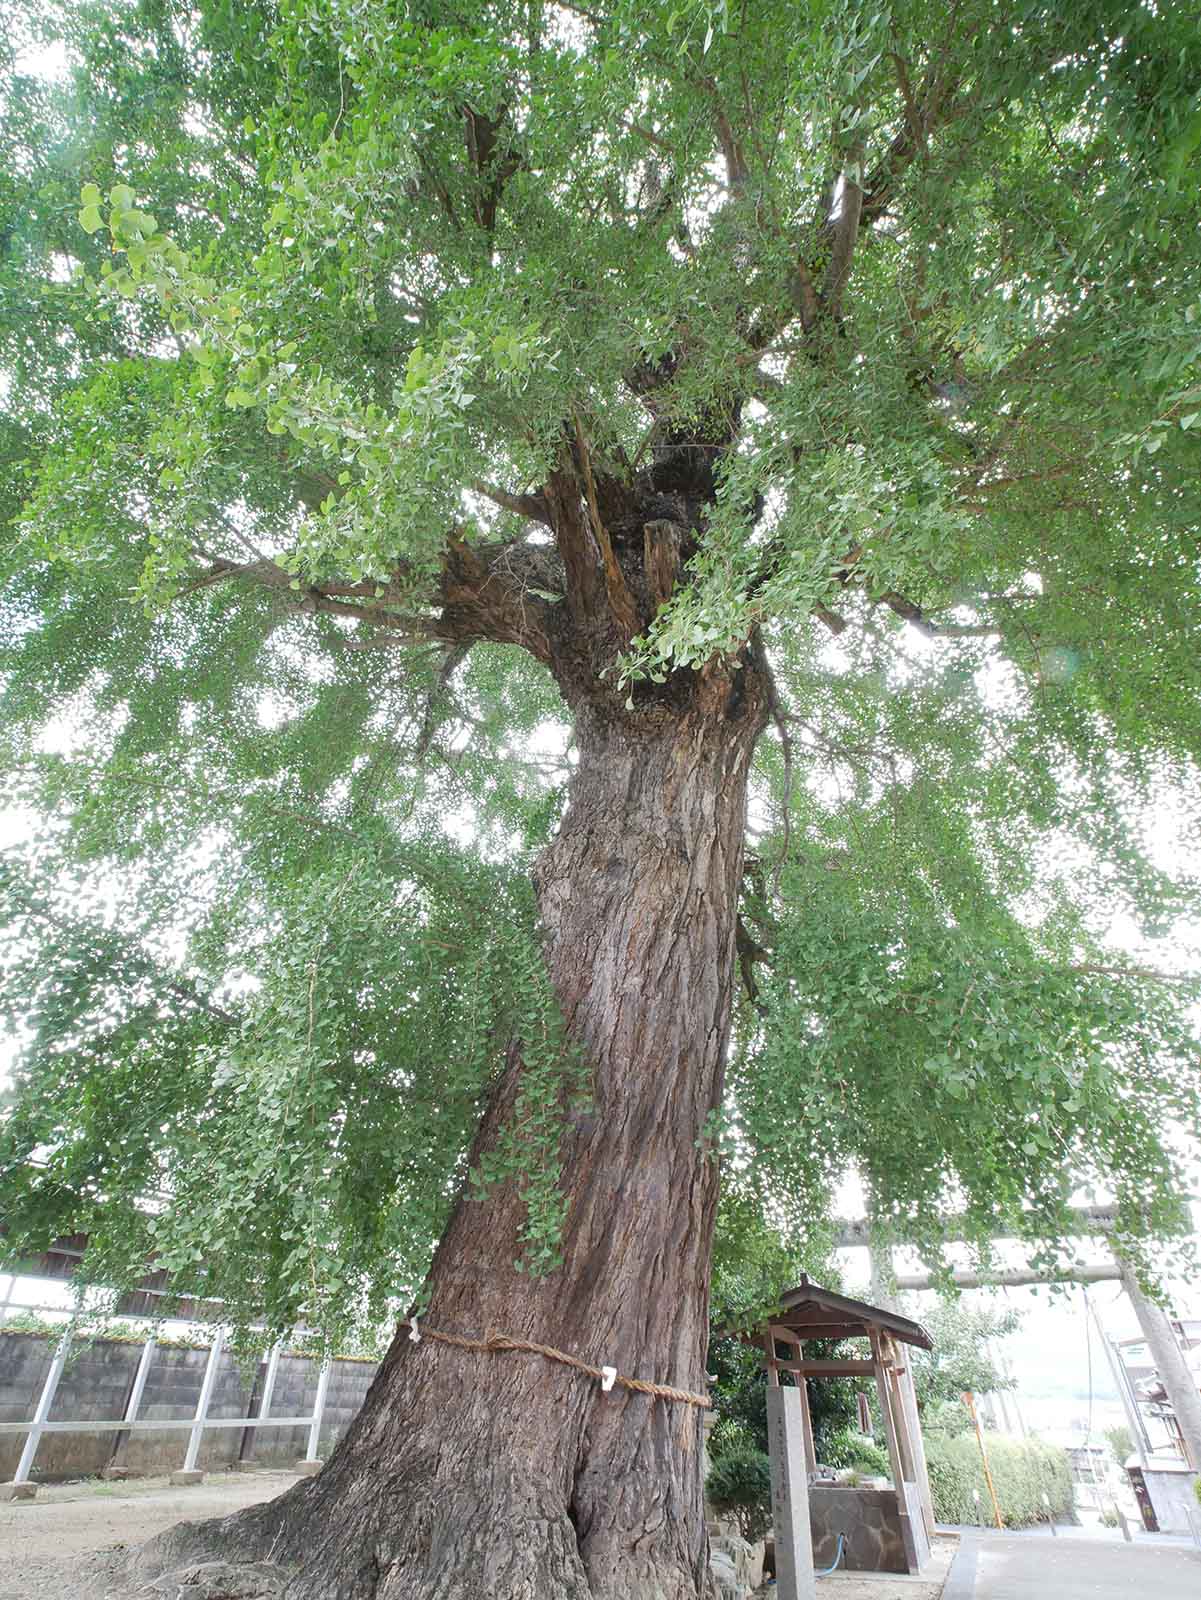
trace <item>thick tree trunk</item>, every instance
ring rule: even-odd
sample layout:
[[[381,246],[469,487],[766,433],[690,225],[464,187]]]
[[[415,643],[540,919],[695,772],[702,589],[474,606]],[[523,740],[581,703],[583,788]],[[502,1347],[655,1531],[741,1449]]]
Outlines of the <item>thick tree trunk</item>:
[[[515,1184],[458,1204],[433,1263],[426,1321],[430,1328],[475,1337],[495,1332],[546,1344],[627,1375],[703,1392],[709,1261],[719,1175],[706,1124],[720,1101],[729,1023],[748,765],[764,713],[764,688],[751,668],[693,678],[685,708],[658,705],[629,715],[610,697],[576,703],[579,761],[566,818],[535,872],[550,971],[569,1028],[593,1074],[593,1105],[569,1122],[563,1143],[563,1186],[569,1198],[561,1268],[542,1280],[516,1270],[523,1210]],[[693,1600],[707,1591],[707,1548],[702,1506],[700,1409],[616,1388],[605,1394],[594,1380],[533,1354],[464,1352],[401,1329],[359,1416],[322,1472],[277,1503],[209,1527],[216,1554],[272,1559],[299,1569],[287,1592],[291,1600]],[[511,1107],[522,1066],[515,1050],[476,1144],[486,1151]]]

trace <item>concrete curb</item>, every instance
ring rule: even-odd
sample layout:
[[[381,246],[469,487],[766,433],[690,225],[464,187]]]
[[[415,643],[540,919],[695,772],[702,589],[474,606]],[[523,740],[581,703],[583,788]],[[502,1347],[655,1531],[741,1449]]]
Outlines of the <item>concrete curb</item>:
[[[976,1537],[964,1533],[952,1562],[942,1594],[942,1600],[974,1600],[979,1542]]]

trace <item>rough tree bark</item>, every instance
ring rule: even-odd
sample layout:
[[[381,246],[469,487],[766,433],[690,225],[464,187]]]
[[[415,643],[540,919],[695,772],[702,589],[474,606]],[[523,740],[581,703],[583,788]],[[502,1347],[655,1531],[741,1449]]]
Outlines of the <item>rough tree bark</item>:
[[[638,526],[616,553],[600,520],[595,485],[560,479],[548,486],[567,592],[561,618],[538,616],[537,653],[547,657],[574,717],[579,759],[563,824],[534,871],[548,963],[567,1027],[592,1072],[593,1106],[566,1124],[562,1180],[569,1202],[561,1268],[539,1281],[515,1270],[523,1210],[515,1184],[458,1203],[431,1269],[428,1326],[476,1338],[493,1331],[557,1347],[595,1365],[693,1391],[704,1388],[709,1264],[719,1174],[705,1125],[720,1101],[735,969],[734,948],[750,757],[769,711],[770,688],[752,648],[642,694],[634,711],[599,669],[628,637],[633,611],[651,612],[665,595],[662,528]],[[464,1352],[400,1330],[360,1414],[322,1472],[270,1506],[168,1535],[141,1559],[159,1571],[199,1552],[294,1567],[288,1600],[694,1600],[708,1592],[699,1408],[613,1389],[532,1354]],[[476,1156],[489,1149],[511,1108],[522,1068],[516,1040],[476,1141]]]

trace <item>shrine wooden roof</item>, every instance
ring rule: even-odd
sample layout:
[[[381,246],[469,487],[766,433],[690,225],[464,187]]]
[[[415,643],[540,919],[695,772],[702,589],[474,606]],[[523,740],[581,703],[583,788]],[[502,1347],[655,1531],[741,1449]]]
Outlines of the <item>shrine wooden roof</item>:
[[[758,1329],[747,1333],[746,1337],[764,1334],[768,1326],[787,1330],[799,1339],[838,1339],[867,1335],[871,1326],[887,1331],[897,1341],[928,1350],[933,1348],[932,1338],[919,1323],[890,1310],[844,1296],[822,1288],[805,1278],[798,1286],[784,1292],[780,1298],[780,1310]]]

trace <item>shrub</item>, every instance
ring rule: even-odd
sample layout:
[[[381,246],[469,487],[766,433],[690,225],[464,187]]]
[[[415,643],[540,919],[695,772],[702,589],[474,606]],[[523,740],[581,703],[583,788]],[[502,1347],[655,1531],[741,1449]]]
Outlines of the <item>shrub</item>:
[[[953,1401],[934,1400],[921,1411],[921,1423],[924,1436],[928,1438],[933,1435],[953,1437],[974,1432],[971,1417],[961,1399]]]
[[[10,1314],[0,1325],[0,1334],[22,1334],[42,1336],[61,1336],[67,1325],[62,1322],[52,1322],[31,1311],[20,1311]]]
[[[993,1436],[986,1441],[993,1480],[1005,1525],[1018,1528],[1069,1514],[1073,1504],[1073,1492],[1067,1452],[1036,1441],[1019,1442]],[[936,1518],[946,1523],[992,1525],[992,1506],[974,1434],[948,1438],[935,1435],[926,1439],[926,1454]],[[979,1504],[973,1499],[973,1488],[979,1492]],[[1050,1510],[1041,1499],[1045,1493]]]
[[[714,1459],[736,1447],[734,1435],[726,1432],[727,1424],[739,1424],[742,1442],[766,1452],[767,1448],[767,1379],[762,1360],[763,1351],[734,1338],[715,1335],[711,1340],[707,1360],[708,1370],[717,1376],[709,1390],[720,1419],[710,1438],[710,1455]],[[847,1379],[825,1379],[807,1384],[810,1416],[818,1459],[826,1461],[825,1446],[831,1433],[849,1430],[857,1413],[854,1385]],[[806,1344],[807,1360],[859,1353],[832,1341],[811,1341]]]
[[[706,1498],[719,1517],[736,1521],[743,1538],[754,1544],[772,1526],[770,1460],[762,1451],[752,1448],[732,1451],[714,1461],[706,1482]]]
[[[756,1438],[753,1430],[742,1420],[732,1416],[719,1414],[707,1437],[706,1444],[711,1463],[726,1455],[762,1448],[761,1442]]]
[[[820,1459],[822,1464],[839,1470],[854,1469],[868,1476],[891,1476],[890,1462],[886,1451],[873,1440],[853,1429],[846,1428],[830,1434],[822,1448]]]

